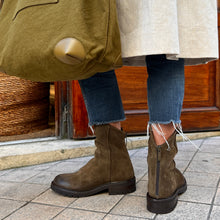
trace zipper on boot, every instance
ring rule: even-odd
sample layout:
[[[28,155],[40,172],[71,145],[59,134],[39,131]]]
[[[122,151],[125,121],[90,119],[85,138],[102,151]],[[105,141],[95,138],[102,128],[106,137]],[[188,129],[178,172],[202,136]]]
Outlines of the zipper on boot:
[[[160,166],[161,152],[161,146],[157,146],[157,161],[156,176],[156,196],[159,196],[159,182],[160,170]]]

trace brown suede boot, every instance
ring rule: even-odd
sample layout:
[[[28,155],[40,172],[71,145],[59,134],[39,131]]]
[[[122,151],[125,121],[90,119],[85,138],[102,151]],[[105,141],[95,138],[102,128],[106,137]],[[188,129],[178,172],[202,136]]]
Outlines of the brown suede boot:
[[[126,133],[110,125],[99,125],[95,126],[95,130],[96,138],[95,142],[97,149],[96,149],[94,158],[92,159],[84,166],[78,171],[74,173],[57,175],[51,184],[51,189],[60,194],[71,197],[81,197],[90,196],[101,192],[107,190],[110,195],[117,194],[125,194],[133,192],[136,190],[136,184],[133,167],[126,148],[125,141]]]
[[[147,157],[148,165],[148,182],[147,205],[147,209],[151,212],[159,214],[163,214],[171,212],[176,206],[178,200],[178,196],[186,191],[187,187],[186,181],[184,177],[180,171],[176,168],[175,161],[173,160],[178,151],[176,143],[176,131],[172,134],[168,141],[170,147],[169,151],[167,143],[157,146],[154,139],[153,133],[151,130],[148,148],[148,159]]]

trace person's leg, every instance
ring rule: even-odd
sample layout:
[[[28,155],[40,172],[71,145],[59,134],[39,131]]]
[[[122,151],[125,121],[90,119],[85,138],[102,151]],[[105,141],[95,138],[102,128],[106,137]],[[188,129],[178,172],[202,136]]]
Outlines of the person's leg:
[[[168,139],[173,133],[175,129],[173,123],[177,124],[181,124],[180,118],[184,95],[184,86],[185,82],[184,71],[184,60],[180,59],[176,61],[172,60],[167,60],[165,55],[152,55],[146,57],[146,60],[148,72],[148,106],[150,119],[149,122],[150,126],[151,124],[157,125],[152,127],[155,140],[158,145],[165,143],[164,137],[154,129],[157,127],[160,131],[162,127],[162,129],[166,139]]]
[[[89,125],[111,124],[113,126],[121,130],[120,122],[126,119],[125,118],[124,111],[119,90],[115,73],[114,71],[110,71],[103,73],[98,73],[90,78],[83,80],[79,80],[79,82],[84,99],[88,113],[89,121]]]
[[[66,196],[81,197],[93,195],[107,189],[110,194],[125,194],[135,191],[136,187],[134,172],[125,143],[126,133],[120,130],[120,121],[124,120],[125,118],[119,90],[116,77],[114,71],[110,71],[105,73],[99,73],[88,79],[79,81],[88,113],[90,126],[94,125],[96,137],[95,144],[97,148],[93,159],[92,159],[78,171],[74,173],[58,175],[51,184],[51,188],[58,193]]]
[[[150,135],[148,147],[148,183],[147,206],[148,210],[152,212],[161,214],[170,212],[176,207],[178,195],[186,191],[187,188],[185,179],[175,165],[174,158],[177,152],[176,139],[176,126],[181,125],[180,117],[184,94],[184,60],[180,59],[176,61],[172,60],[167,60],[165,55],[152,55],[146,57],[146,60],[148,72],[148,103],[150,119],[149,121],[150,129]]]

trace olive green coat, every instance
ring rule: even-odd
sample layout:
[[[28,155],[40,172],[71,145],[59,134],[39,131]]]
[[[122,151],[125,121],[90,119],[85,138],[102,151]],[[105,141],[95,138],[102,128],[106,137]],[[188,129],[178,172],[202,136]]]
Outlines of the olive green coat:
[[[121,48],[117,17],[116,4],[114,0],[76,0],[72,1],[62,0],[4,0],[0,15],[0,68],[8,74],[35,81],[51,81],[79,79],[84,79],[89,77],[98,72],[102,72],[122,66],[121,53]]]

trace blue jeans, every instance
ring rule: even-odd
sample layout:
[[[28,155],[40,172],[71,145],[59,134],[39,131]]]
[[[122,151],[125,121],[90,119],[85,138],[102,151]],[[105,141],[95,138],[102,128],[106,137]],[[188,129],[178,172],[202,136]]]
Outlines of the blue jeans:
[[[148,104],[150,120],[149,119],[149,124],[155,123],[166,124],[172,122],[176,124],[181,123],[180,118],[184,94],[184,86],[185,82],[184,73],[184,59],[174,60],[167,60],[165,55],[150,55],[146,57],[146,62],[148,73],[147,87],[148,93]],[[125,116],[117,81],[114,70],[103,73],[98,73],[89,79],[81,80],[79,82],[82,92],[88,113],[89,120],[89,124],[92,125],[106,124],[125,120]]]

